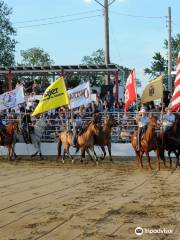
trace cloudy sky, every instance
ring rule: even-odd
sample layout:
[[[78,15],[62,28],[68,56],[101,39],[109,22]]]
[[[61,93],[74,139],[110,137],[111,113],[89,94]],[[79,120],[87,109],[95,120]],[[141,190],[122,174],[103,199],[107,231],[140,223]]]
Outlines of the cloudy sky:
[[[102,11],[102,7],[93,0],[29,0],[6,0],[5,2],[13,9],[13,13],[11,17],[14,26],[17,30],[17,37],[16,61],[21,62],[19,51],[34,47],[40,47],[50,54],[51,58],[58,64],[80,64],[84,55],[91,55],[92,52],[104,47],[104,25]],[[142,82],[144,86],[148,80],[143,73],[144,68],[149,66],[151,62],[153,53],[159,51],[164,55],[163,42],[167,37],[167,28],[166,26],[168,10],[168,6],[172,7],[173,35],[180,33],[180,13],[179,15],[180,4],[180,0],[153,0],[149,1],[143,0],[116,0],[111,6],[109,10],[110,28],[110,54],[111,62],[126,66],[130,68],[135,67],[137,76]],[[99,0],[102,4],[103,0]]]

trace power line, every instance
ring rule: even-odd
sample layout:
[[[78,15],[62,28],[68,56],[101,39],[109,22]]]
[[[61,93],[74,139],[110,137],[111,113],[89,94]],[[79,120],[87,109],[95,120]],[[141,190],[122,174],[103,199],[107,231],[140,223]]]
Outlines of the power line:
[[[166,17],[167,16],[150,16],[136,15],[122,13],[114,11],[109,10],[111,11],[109,12],[119,15],[129,17],[138,18],[153,19],[162,19]]]
[[[97,15],[95,15],[84,17],[79,18],[75,18],[67,20],[53,22],[41,24],[28,25],[17,27],[17,29],[28,28],[37,27],[50,25],[62,23],[77,21],[87,19],[93,18],[101,16],[104,16],[101,14]]]
[[[82,15],[90,13],[93,13],[98,11],[100,10],[91,10],[93,11],[88,11],[76,13],[63,15],[59,16],[50,17],[46,18],[35,19],[22,21],[14,22],[13,24],[29,23],[33,22],[37,22],[49,20],[55,19],[68,17]]]

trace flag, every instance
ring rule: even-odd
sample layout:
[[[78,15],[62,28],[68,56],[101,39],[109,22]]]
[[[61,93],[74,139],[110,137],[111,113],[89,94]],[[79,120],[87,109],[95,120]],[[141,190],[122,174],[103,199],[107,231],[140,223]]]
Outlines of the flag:
[[[180,53],[179,51],[177,62],[176,72],[176,76],[174,84],[174,92],[172,98],[172,109],[173,111],[178,110],[176,109],[180,107]]]
[[[131,104],[135,101],[136,101],[137,97],[136,92],[135,75],[135,69],[133,69],[130,74],[128,78],[127,79],[125,90],[125,104],[124,111],[126,111]]]
[[[72,89],[68,90],[68,94],[70,102],[70,105],[71,109],[77,108],[78,107],[82,105],[86,106],[90,103],[92,102],[91,94],[90,83],[91,82],[85,82]]]
[[[141,102],[144,103],[149,102],[154,100],[159,99],[163,97],[163,76],[160,76],[158,77],[154,80],[147,84],[147,86],[145,88],[141,97]]]
[[[44,93],[39,103],[36,108],[32,114],[32,116],[48,111],[55,108],[69,104],[69,99],[67,93],[66,88],[63,77],[60,77],[47,88]]]
[[[17,105],[25,102],[23,87],[21,86],[13,90],[8,92],[6,92],[0,95],[0,111],[10,108],[13,108],[17,106]]]

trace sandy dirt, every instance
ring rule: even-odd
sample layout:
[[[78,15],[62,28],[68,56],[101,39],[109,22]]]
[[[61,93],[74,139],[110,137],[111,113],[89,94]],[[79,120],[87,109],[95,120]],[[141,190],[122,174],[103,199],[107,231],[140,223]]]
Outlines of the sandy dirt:
[[[54,160],[32,161],[22,160],[15,164],[11,164],[4,160],[0,161],[0,240],[80,240],[120,240],[142,239],[153,240],[176,240],[180,239],[180,169],[163,169],[159,172],[155,170],[155,164],[153,163],[154,170],[150,172],[146,168],[142,170],[138,169],[135,161],[128,159],[122,159],[113,163],[104,162],[95,167],[92,163],[82,165],[77,162],[73,165],[69,162],[57,166]],[[136,236],[135,229],[138,226],[148,229],[167,229],[172,231],[172,234],[149,234],[145,233],[141,236]]]

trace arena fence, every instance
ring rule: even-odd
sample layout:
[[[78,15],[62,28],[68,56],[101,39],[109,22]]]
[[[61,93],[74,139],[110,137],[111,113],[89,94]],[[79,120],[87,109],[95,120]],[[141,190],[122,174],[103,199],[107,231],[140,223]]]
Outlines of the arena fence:
[[[137,113],[131,112],[101,112],[102,119],[102,123],[103,122],[107,115],[111,115],[116,119],[117,123],[118,123],[116,127],[112,128],[112,142],[117,143],[129,143],[133,131],[137,129],[137,124],[136,120],[137,116]],[[72,126],[72,123],[71,118],[65,119],[56,116],[53,118],[48,118],[47,116],[47,121],[48,123],[44,133],[42,137],[42,142],[56,142],[59,132],[66,130],[71,130]],[[162,119],[163,117],[161,112],[147,112],[148,116],[152,115],[157,116],[158,119],[160,124],[158,125],[161,126],[162,124]],[[88,121],[92,119],[92,113],[86,113],[83,117],[83,121]],[[6,122],[15,120],[13,119],[7,119]],[[159,130],[160,126],[157,130],[158,132]],[[174,113],[176,114],[180,114],[180,113]],[[18,120],[21,121],[21,119]]]

